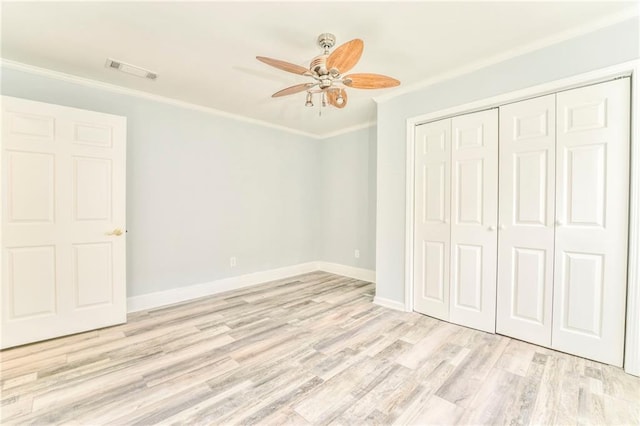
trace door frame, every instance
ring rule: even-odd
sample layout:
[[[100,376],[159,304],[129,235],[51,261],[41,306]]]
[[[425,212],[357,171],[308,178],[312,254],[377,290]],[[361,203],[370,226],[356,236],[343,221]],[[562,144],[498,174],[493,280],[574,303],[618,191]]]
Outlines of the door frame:
[[[413,266],[414,252],[413,248],[414,226],[414,170],[415,126],[463,114],[475,112],[531,98],[623,77],[631,77],[631,129],[629,223],[626,320],[624,369],[627,373],[640,376],[640,119],[633,116],[640,110],[640,84],[637,80],[640,76],[640,60],[634,60],[609,67],[550,82],[476,101],[459,105],[438,111],[408,118],[406,122],[406,187],[405,256],[404,311],[413,312]]]

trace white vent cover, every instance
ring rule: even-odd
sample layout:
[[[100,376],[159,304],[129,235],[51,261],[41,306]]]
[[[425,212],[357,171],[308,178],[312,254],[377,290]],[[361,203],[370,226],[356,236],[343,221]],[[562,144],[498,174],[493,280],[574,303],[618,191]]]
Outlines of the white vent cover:
[[[158,77],[157,73],[150,71],[140,67],[125,63],[124,62],[108,58],[105,65],[108,68],[115,69],[125,73],[130,74],[135,76],[149,79],[155,81]]]

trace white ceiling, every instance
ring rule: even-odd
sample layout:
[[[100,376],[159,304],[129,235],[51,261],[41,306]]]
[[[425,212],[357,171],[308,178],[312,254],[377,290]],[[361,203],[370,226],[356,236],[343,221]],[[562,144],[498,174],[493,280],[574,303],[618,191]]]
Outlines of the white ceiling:
[[[399,91],[456,70],[574,35],[637,13],[637,2],[376,2],[256,2],[61,2],[4,2],[2,6],[2,27],[1,56],[6,59],[163,96],[317,135],[326,134],[375,121],[374,97]],[[387,74],[402,81],[400,88],[381,90],[349,90],[349,104],[343,111],[326,107],[318,117],[319,108],[304,108],[304,93],[273,99],[269,95],[285,87],[306,82],[306,78],[275,69],[255,60],[256,55],[267,56],[306,66],[320,51],[315,42],[321,32],[335,33],[338,45],[356,37],[365,40],[365,49],[359,64],[351,71]],[[148,68],[160,74],[158,80],[153,82],[107,69],[104,65],[107,57]]]

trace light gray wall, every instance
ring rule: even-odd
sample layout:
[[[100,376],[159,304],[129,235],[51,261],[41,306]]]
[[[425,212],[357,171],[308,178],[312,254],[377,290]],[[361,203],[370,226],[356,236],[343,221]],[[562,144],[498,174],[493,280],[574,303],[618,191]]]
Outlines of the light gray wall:
[[[376,130],[374,126],[322,140],[320,150],[320,203],[321,219],[318,239],[320,260],[372,270],[375,270],[375,212],[376,170]],[[356,259],[354,255],[354,249],[360,250],[360,258]]]
[[[127,165],[127,262],[128,295],[137,295],[315,260],[319,257],[316,241],[320,224],[319,185],[319,141],[277,130],[140,98],[120,94],[11,69],[3,68],[1,80],[1,94],[125,116],[128,118]],[[232,269],[229,265],[230,256],[237,256],[238,266]]]
[[[632,60],[639,57],[640,42],[638,20],[633,19],[536,51],[490,66],[472,73],[451,79],[392,99],[378,105],[377,132],[377,167],[376,290],[377,296],[404,303],[405,249],[406,120],[409,118],[536,85]]]

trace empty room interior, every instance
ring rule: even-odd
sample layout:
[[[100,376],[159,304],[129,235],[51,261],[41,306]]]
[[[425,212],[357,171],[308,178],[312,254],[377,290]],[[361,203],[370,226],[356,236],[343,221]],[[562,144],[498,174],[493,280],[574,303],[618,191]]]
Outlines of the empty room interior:
[[[413,2],[245,1],[68,1],[1,1],[0,6],[1,147],[0,152],[0,424],[152,425],[159,424],[255,425],[640,425],[640,3],[636,1],[417,1]]]

